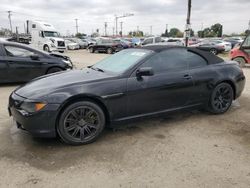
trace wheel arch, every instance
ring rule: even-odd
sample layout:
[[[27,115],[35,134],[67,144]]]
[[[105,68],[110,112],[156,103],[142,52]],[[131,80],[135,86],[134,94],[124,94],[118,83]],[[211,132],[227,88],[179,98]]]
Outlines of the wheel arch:
[[[236,56],[231,59],[235,61],[236,58],[243,58],[247,64],[248,62],[245,56],[239,55],[241,56]]]
[[[66,69],[58,65],[56,65],[54,66],[48,67],[46,71],[46,74],[48,74],[49,70],[55,68],[60,68],[63,72],[63,70],[67,70]]]
[[[100,99],[96,96],[84,95],[80,94],[80,95],[73,96],[69,98],[60,106],[59,111],[56,118],[56,122],[55,126],[57,127],[59,120],[60,117],[64,109],[70,105],[76,102],[83,101],[83,100],[92,102],[100,106],[100,107],[103,111],[105,116],[106,125],[109,121],[110,123],[110,115],[106,106],[101,99]]]

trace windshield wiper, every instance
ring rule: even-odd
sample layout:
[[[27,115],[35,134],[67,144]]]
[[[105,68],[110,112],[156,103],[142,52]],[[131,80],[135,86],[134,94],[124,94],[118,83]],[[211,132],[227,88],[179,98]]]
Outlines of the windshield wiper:
[[[104,72],[104,70],[96,67],[90,66],[87,67],[97,71],[102,72]]]

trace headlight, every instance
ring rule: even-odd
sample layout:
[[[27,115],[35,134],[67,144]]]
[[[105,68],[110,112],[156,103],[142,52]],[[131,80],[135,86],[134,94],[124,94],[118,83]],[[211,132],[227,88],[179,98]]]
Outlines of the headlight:
[[[20,108],[25,111],[29,113],[32,113],[37,112],[44,108],[47,104],[43,102],[37,102],[29,101],[25,101],[21,104]]]
[[[55,39],[50,38],[50,40],[54,43],[55,43]]]
[[[50,47],[56,47],[53,43],[49,44],[52,46]]]

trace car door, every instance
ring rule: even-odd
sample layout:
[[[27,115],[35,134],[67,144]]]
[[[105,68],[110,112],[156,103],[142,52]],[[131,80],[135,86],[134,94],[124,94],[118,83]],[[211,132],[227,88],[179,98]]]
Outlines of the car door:
[[[169,49],[156,54],[153,56],[139,67],[137,69],[128,80],[127,84],[128,108],[128,115],[130,116],[157,112],[176,109],[189,105],[189,101],[190,95],[193,85],[192,77],[189,74],[187,63],[184,56],[182,54],[182,49],[175,48],[173,49]],[[135,72],[142,67],[152,67],[154,74],[153,76],[144,76],[141,78],[136,77]]]
[[[28,81],[34,78],[45,74],[45,70],[44,65],[46,66],[46,62],[44,60],[42,55],[30,49],[26,48],[22,46],[18,46],[9,44],[8,45],[4,45],[4,49],[6,54],[6,60],[8,63],[9,70],[8,73],[8,79],[13,82],[21,82]]]
[[[4,83],[8,82],[8,63],[4,53],[2,45],[0,43],[0,83]]]
[[[192,77],[194,85],[192,91],[191,89],[190,99],[189,99],[191,104],[195,104],[200,105],[198,104],[203,104],[209,99],[210,93],[209,85],[211,85],[210,82],[212,82],[215,77],[216,79],[216,71],[214,71],[213,66],[209,66],[207,60],[197,53],[194,53],[196,52],[190,50],[186,50],[185,53],[186,59],[188,63],[189,75]]]

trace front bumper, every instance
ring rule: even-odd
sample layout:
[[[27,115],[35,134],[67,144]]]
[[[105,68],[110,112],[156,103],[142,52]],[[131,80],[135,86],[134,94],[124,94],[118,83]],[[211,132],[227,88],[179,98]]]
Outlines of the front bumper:
[[[9,115],[12,116],[17,125],[17,127],[30,133],[34,136],[37,137],[56,137],[56,118],[58,114],[59,104],[47,104],[45,108],[38,112],[31,114],[29,114],[25,112],[21,109],[19,107],[22,102],[25,98],[21,97],[14,93],[12,93],[9,99],[9,105],[8,107]]]

